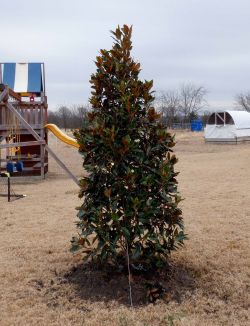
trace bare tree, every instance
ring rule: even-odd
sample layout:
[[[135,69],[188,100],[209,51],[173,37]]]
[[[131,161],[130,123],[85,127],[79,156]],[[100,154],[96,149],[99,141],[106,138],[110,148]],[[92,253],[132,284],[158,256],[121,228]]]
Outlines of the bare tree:
[[[206,103],[205,96],[207,92],[205,88],[202,86],[198,86],[198,87],[191,83],[186,83],[188,84],[183,84],[180,89],[180,110],[183,115],[184,121],[188,121],[197,116],[198,112],[203,108],[205,107]]]
[[[61,127],[65,129],[65,132],[67,128],[71,127],[70,125],[70,121],[72,116],[72,112],[71,111],[68,107],[64,106],[60,106],[62,107],[59,107],[58,112],[60,119],[61,123]]]
[[[250,112],[250,92],[245,92],[247,93],[241,93],[236,96],[236,102],[242,109],[247,111]]]
[[[199,115],[199,117],[202,121],[204,126],[206,125],[211,114],[211,111],[206,110],[202,112],[203,113]]]
[[[87,114],[89,111],[89,107],[86,105],[74,105],[71,107],[72,117],[72,128],[81,128],[86,122],[87,118]]]
[[[48,122],[56,125],[60,127],[61,126],[60,123],[61,125],[60,117],[58,113],[58,111],[48,111]]]
[[[168,91],[161,91],[159,96],[158,97],[158,106],[159,110],[162,114],[163,121],[167,126],[168,127],[172,127],[172,126],[179,111],[180,107],[180,98],[178,92],[175,90],[170,90]]]
[[[69,108],[65,106],[60,106],[57,110],[48,112],[48,119],[49,123],[51,123],[55,124],[60,128],[69,129],[73,129],[80,128],[86,123],[87,119],[87,114],[90,110],[88,105],[73,105]]]

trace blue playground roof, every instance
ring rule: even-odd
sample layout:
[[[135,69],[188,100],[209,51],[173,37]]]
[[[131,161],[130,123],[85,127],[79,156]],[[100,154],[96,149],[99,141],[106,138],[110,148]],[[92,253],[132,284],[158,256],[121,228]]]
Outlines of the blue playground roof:
[[[42,66],[41,68],[42,63],[3,63],[3,83],[6,84],[17,93],[35,93],[37,94],[43,92],[42,71]]]

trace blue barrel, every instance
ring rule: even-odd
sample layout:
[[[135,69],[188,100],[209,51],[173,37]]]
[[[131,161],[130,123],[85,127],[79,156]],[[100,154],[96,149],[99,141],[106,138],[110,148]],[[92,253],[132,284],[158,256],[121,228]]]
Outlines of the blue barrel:
[[[8,162],[6,165],[6,169],[8,173],[12,174],[16,172],[16,167],[14,162]]]
[[[16,169],[18,172],[22,172],[24,167],[24,165],[22,161],[18,161],[15,165]]]
[[[198,132],[203,130],[203,124],[202,120],[196,119],[198,120],[192,120],[191,123],[191,131],[198,131]]]
[[[6,168],[7,172],[12,174],[18,172],[22,172],[24,168],[24,165],[22,161],[18,161],[17,163],[13,162],[9,162],[6,164]]]

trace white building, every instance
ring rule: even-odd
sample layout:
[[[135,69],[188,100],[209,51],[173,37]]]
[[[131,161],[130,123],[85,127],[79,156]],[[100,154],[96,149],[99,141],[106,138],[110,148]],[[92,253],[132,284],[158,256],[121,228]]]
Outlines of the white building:
[[[219,142],[224,142],[228,141],[230,142],[234,141],[234,142],[246,140],[250,140],[250,113],[246,111],[233,111],[227,110],[222,112],[215,112],[211,114],[204,130],[204,136],[206,141]]]

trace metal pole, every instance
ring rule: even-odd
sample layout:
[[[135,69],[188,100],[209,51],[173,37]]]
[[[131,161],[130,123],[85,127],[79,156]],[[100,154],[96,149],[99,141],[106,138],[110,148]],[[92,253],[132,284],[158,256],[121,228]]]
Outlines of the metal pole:
[[[8,176],[8,202],[10,202],[10,196],[11,198],[10,191],[10,176]]]

